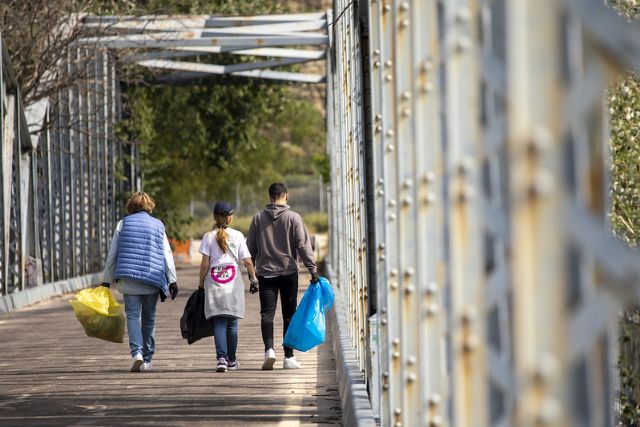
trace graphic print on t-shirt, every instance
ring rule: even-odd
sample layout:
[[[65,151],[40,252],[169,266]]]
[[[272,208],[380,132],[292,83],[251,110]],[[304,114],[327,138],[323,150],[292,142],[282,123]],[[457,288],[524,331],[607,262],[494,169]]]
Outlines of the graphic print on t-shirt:
[[[213,281],[219,284],[226,284],[234,280],[236,274],[236,270],[235,265],[231,264],[227,264],[210,268],[210,274]]]

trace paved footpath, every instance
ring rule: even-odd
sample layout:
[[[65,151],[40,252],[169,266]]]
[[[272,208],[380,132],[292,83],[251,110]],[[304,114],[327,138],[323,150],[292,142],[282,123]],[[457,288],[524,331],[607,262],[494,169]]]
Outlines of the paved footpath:
[[[341,425],[341,416],[330,337],[325,344],[307,353],[295,353],[303,368],[299,370],[282,370],[282,347],[276,349],[278,359],[274,371],[261,371],[263,348],[260,332],[258,296],[246,293],[246,318],[240,322],[238,357],[242,367],[238,372],[216,373],[213,338],[207,338],[188,346],[180,335],[179,320],[188,297],[197,286],[197,266],[178,270],[180,294],[175,301],[159,302],[154,363],[155,371],[150,373],[128,373],[130,358],[126,334],[124,343],[118,344],[87,337],[74,315],[68,302],[70,295],[0,317],[0,425],[60,425],[97,426],[147,425],[162,426],[185,425],[230,426],[263,425],[287,426],[308,425]],[[281,342],[281,318],[279,310],[276,314],[276,342]],[[309,275],[300,275],[301,289],[309,279]]]

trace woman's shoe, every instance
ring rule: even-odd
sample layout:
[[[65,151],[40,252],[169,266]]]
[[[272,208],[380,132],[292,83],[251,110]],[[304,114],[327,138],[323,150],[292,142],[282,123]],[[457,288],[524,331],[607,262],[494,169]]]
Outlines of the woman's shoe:
[[[236,359],[236,361],[228,361],[227,368],[229,371],[238,370],[240,367],[239,363]]]
[[[228,364],[225,358],[221,357],[218,361],[217,363],[216,370],[218,372],[227,372]]]

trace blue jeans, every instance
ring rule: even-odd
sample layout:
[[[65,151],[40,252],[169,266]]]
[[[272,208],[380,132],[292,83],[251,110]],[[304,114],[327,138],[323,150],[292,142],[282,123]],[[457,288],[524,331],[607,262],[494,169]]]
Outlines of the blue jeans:
[[[232,362],[236,361],[236,354],[238,339],[238,319],[233,317],[225,316],[215,316],[210,319],[211,322],[216,350],[216,359],[224,358],[228,361]]]
[[[155,351],[155,342],[154,337],[155,331],[156,309],[159,293],[145,295],[140,295],[124,294],[125,309],[130,348],[132,357],[137,354],[141,354],[145,362],[150,362]]]

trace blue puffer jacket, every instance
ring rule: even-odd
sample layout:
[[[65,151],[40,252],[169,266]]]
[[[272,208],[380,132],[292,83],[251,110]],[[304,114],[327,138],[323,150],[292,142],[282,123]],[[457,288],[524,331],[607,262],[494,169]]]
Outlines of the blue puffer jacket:
[[[156,286],[166,295],[169,295],[164,254],[164,245],[165,229],[163,223],[145,212],[138,212],[124,218],[122,229],[119,234],[115,273],[114,279],[129,278]]]

